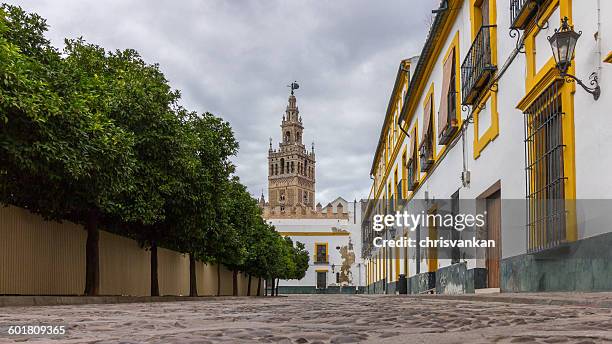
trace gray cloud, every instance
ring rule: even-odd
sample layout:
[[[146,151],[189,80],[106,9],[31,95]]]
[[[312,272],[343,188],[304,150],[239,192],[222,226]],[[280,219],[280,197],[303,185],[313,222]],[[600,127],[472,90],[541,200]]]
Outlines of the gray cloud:
[[[191,110],[212,112],[231,122],[241,146],[239,154],[234,160],[237,166],[237,173],[253,194],[258,195],[267,188],[267,159],[268,137],[272,136],[276,145],[280,137],[280,121],[287,101],[288,89],[284,86],[297,79],[301,86],[297,93],[298,103],[305,127],[304,142],[315,141],[317,156],[317,200],[323,203],[341,195],[347,199],[366,197],[370,186],[369,169],[398,65],[400,60],[418,54],[425,39],[432,10],[439,0],[390,0],[378,2],[363,0],[307,1],[256,0],[242,1],[193,0],[171,1],[92,1],[45,0],[34,1],[10,1],[46,18],[50,27],[49,37],[56,46],[61,47],[64,39],[82,36],[88,41],[112,49],[135,48],[148,62],[158,62],[173,86],[182,91],[184,105]]]

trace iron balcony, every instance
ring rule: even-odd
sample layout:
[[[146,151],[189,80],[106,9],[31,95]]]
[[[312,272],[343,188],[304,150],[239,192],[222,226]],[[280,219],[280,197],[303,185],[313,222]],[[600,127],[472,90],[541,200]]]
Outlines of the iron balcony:
[[[524,30],[532,17],[537,12],[537,8],[539,4],[540,0],[510,0],[510,15],[511,29],[517,29]]]
[[[491,44],[491,30],[496,25],[487,25],[481,27],[461,67],[462,81],[462,105],[474,105],[491,77],[498,68],[492,63]]]

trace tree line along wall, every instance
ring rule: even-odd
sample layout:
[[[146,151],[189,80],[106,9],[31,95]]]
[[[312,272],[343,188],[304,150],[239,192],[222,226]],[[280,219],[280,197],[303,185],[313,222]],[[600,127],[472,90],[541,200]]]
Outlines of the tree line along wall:
[[[41,217],[24,209],[0,204],[0,295],[79,295],[83,293],[85,277],[85,253],[86,231],[79,225],[67,221],[62,223],[46,221]],[[150,252],[140,247],[136,241],[101,230],[99,243],[100,257],[100,295],[121,295],[144,296],[150,295]],[[158,248],[158,268],[160,295],[189,295],[189,255],[166,249]],[[197,262],[196,270],[198,286],[198,295],[217,295],[217,266]],[[220,275],[221,295],[232,295],[232,272],[221,266]],[[238,279],[238,295],[247,295],[248,277],[240,272]],[[251,295],[256,295],[258,279],[253,278],[251,284]]]

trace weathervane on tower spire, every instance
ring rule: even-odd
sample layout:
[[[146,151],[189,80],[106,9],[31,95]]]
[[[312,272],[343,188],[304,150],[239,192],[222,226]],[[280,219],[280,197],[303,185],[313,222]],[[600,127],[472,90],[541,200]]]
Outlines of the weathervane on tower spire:
[[[291,95],[294,95],[294,90],[299,89],[299,83],[298,85],[297,81],[292,82],[290,85],[288,85],[286,86],[291,88]]]

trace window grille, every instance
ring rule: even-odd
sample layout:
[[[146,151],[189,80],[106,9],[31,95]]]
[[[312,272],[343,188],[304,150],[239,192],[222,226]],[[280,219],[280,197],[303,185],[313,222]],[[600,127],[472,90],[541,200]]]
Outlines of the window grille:
[[[536,252],[557,246],[565,240],[566,236],[565,182],[563,153],[564,149],[562,120],[564,115],[562,107],[561,92],[563,81],[559,80],[554,83],[537,98],[524,114],[525,142],[527,217],[527,238],[528,252]]]

